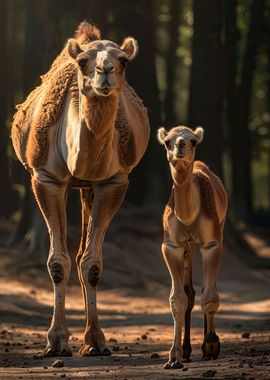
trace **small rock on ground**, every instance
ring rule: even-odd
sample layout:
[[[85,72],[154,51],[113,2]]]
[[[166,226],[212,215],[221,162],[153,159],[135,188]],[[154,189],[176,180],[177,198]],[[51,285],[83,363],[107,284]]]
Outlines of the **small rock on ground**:
[[[59,368],[64,367],[64,361],[59,359],[57,360],[52,363],[52,367]]]
[[[154,352],[150,354],[150,358],[160,358],[160,355],[158,353]]]
[[[205,372],[201,375],[206,378],[214,377],[216,375],[217,371],[213,370],[209,370]]]

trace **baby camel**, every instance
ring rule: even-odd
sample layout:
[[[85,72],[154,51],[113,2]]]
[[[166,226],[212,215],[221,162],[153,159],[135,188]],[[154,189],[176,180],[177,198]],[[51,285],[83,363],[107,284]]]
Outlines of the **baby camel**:
[[[199,126],[194,131],[184,126],[178,126],[167,132],[163,127],[158,130],[158,141],[165,146],[173,180],[173,186],[170,198],[163,215],[164,239],[162,246],[162,253],[169,270],[172,281],[172,287],[170,297],[170,304],[174,321],[174,341],[169,354],[169,360],[163,368],[183,368],[182,357],[186,362],[190,361],[191,348],[190,341],[190,321],[191,313],[194,303],[195,294],[192,281],[192,259],[196,246],[199,246],[202,255],[204,284],[201,300],[201,306],[204,313],[204,340],[202,345],[203,359],[215,359],[219,356],[220,346],[219,339],[215,332],[214,321],[215,314],[219,306],[219,297],[216,286],[216,277],[222,248],[223,230],[227,209],[227,196],[224,188],[220,180],[203,162],[195,161],[195,146],[203,140],[203,129]],[[181,346],[183,324],[185,326],[183,346]]]

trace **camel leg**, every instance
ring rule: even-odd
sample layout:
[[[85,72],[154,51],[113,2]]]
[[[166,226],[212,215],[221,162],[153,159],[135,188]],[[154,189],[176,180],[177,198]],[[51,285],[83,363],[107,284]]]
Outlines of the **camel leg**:
[[[184,317],[187,309],[188,299],[184,289],[184,261],[185,247],[178,247],[170,242],[162,244],[162,251],[164,259],[168,267],[172,281],[172,286],[169,300],[173,318],[174,320],[174,340],[169,355],[169,361],[164,366],[165,369],[176,368],[183,368],[183,364],[181,363],[182,355],[182,349],[181,345],[182,335],[182,329],[184,322]]]
[[[52,321],[47,336],[47,346],[44,352],[44,356],[71,356],[72,353],[68,345],[69,332],[66,326],[65,317],[65,292],[66,284],[70,275],[71,261],[67,251],[66,238],[67,231],[66,222],[66,184],[52,181],[52,177],[48,179],[44,177],[42,179],[33,177],[32,180],[32,187],[37,201],[47,224],[50,237],[50,249],[47,264],[48,270],[53,283],[54,297],[54,307]]]
[[[214,244],[210,246],[205,248],[201,248],[203,267],[204,284],[203,291],[201,297],[201,307],[204,312],[205,320],[204,332],[205,332],[204,340],[202,346],[203,357],[201,358],[204,360],[215,359],[218,357],[220,350],[220,345],[218,336],[215,331],[214,320],[216,312],[219,306],[219,297],[216,285],[216,281],[221,252],[221,246],[217,244]]]
[[[103,267],[102,258],[102,246],[105,233],[112,219],[122,202],[128,186],[128,181],[127,176],[122,175],[114,178],[109,181],[104,182],[94,185],[94,200],[88,227],[85,250],[80,261],[80,267],[81,277],[84,288],[86,303],[86,327],[84,335],[84,342],[80,352],[83,356],[110,355],[110,351],[105,346],[105,337],[100,327],[98,319],[96,304],[96,288],[102,272]]]
[[[191,313],[194,306],[195,298],[195,292],[193,287],[192,274],[192,260],[195,250],[195,245],[190,245],[185,253],[184,266],[184,286],[185,292],[188,298],[188,304],[187,309],[185,315],[185,326],[183,344],[183,358],[185,362],[190,362],[190,357],[192,350],[190,340],[190,327]]]
[[[85,307],[86,310],[86,296],[83,281],[81,274],[80,267],[80,263],[84,250],[85,250],[87,234],[88,225],[92,207],[93,199],[93,189],[88,188],[90,189],[80,189],[80,195],[81,203],[82,211],[81,209],[82,217],[82,226],[81,239],[79,249],[76,257],[76,261],[77,269],[82,291]]]

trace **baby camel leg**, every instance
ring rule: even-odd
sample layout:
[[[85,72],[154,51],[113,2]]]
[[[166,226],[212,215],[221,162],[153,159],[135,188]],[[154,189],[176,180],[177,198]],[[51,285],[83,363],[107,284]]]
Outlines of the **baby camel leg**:
[[[47,224],[50,237],[50,249],[47,264],[49,273],[53,283],[54,295],[54,307],[52,321],[47,336],[47,346],[44,352],[44,356],[71,356],[72,353],[68,345],[69,332],[66,326],[65,317],[65,289],[70,273],[71,261],[67,251],[66,240],[66,204],[65,200],[66,190],[66,184],[60,183],[43,177],[43,179],[32,177],[32,187],[37,201]]]
[[[215,331],[214,320],[216,312],[219,306],[219,297],[216,285],[216,280],[219,263],[220,259],[221,251],[221,246],[218,244],[214,244],[205,248],[201,248],[203,266],[204,286],[201,298],[201,307],[204,312],[205,316],[205,335],[204,340],[202,345],[203,357],[204,360],[215,359],[218,357],[220,350],[220,345],[218,336]]]
[[[102,246],[105,233],[115,213],[121,204],[128,186],[128,181],[127,176],[121,176],[113,178],[109,181],[104,182],[94,185],[94,199],[88,226],[85,248],[79,264],[80,274],[84,289],[86,308],[86,326],[84,336],[84,343],[80,351],[83,356],[110,355],[110,351],[105,346],[105,337],[100,327],[98,319],[96,304],[96,288],[101,275],[103,266],[102,259]]]
[[[169,355],[169,361],[164,366],[165,369],[176,368],[183,368],[183,364],[181,363],[182,355],[182,349],[181,345],[182,335],[182,329],[184,322],[185,313],[187,308],[188,300],[184,288],[184,259],[185,247],[178,247],[171,243],[163,243],[162,248],[162,252],[170,273],[172,281],[172,286],[169,300],[174,321],[174,340]]]
[[[192,274],[192,260],[195,250],[195,246],[190,244],[185,253],[184,266],[184,286],[185,292],[188,298],[188,304],[187,309],[185,315],[185,327],[183,345],[183,358],[185,362],[190,362],[190,357],[192,350],[190,340],[190,327],[191,313],[194,306],[195,298],[195,292],[193,287]]]

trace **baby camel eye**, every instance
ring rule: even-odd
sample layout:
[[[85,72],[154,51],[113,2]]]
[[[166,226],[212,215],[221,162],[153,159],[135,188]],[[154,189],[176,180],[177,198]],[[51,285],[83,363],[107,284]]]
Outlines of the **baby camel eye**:
[[[197,143],[197,141],[192,139],[191,142],[192,146],[195,147]]]
[[[165,141],[164,142],[164,143],[167,149],[168,147],[169,149],[170,143],[170,142],[171,141],[167,140]]]

